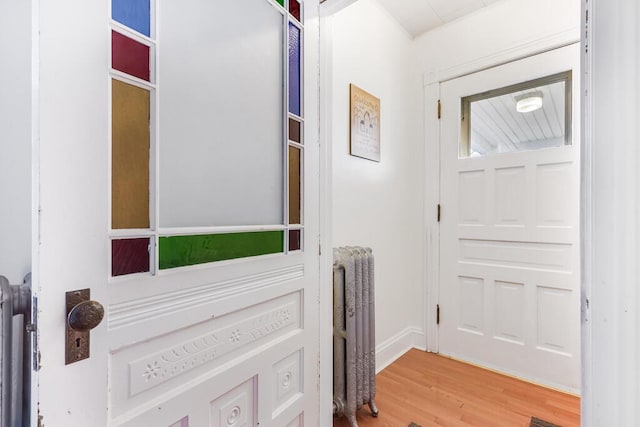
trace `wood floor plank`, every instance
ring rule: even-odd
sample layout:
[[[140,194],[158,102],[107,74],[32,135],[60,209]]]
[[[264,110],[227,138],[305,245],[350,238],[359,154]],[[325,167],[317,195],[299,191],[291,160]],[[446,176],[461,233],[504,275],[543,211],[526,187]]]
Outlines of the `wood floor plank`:
[[[373,418],[366,406],[358,412],[359,427],[406,427],[413,421],[423,427],[438,426],[448,427],[467,426],[488,426],[495,427],[528,426],[532,416],[566,427],[580,426],[580,399],[576,397],[434,354],[412,349],[377,376],[377,393],[376,400],[380,413],[379,418]],[[334,427],[349,427],[345,418],[334,419]]]

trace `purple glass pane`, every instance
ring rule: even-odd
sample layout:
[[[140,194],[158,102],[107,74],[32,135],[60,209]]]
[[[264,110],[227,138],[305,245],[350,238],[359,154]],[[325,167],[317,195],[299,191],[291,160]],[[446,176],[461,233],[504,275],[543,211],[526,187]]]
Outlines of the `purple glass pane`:
[[[302,234],[301,230],[290,230],[289,233],[289,251],[293,251],[300,250],[302,246]]]
[[[293,24],[289,22],[289,111],[294,114],[301,116],[301,44],[301,31]]]
[[[150,256],[149,252],[150,238],[137,238],[135,239],[130,239],[112,240],[112,276],[117,276],[145,272],[149,272],[150,268]]]

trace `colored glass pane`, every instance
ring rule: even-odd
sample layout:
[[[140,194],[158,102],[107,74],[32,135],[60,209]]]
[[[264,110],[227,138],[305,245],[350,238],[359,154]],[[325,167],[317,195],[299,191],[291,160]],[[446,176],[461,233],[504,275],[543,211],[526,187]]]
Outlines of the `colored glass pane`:
[[[149,252],[150,238],[136,238],[134,239],[121,239],[112,241],[112,276],[118,276],[150,271],[150,254]]]
[[[300,50],[301,34],[300,29],[293,24],[289,23],[289,91],[289,111],[294,114],[301,116],[301,48]]]
[[[115,31],[112,31],[112,68],[147,81],[150,81],[150,47],[143,44]]]
[[[300,2],[296,0],[289,0],[289,11],[297,20],[301,22],[301,12],[300,14],[301,7]]]
[[[289,251],[293,251],[300,250],[302,246],[302,231],[300,230],[290,230],[289,233]]]
[[[289,149],[289,224],[301,224],[301,150],[295,147],[290,146]]]
[[[284,7],[284,0],[276,0],[277,3]]]
[[[112,80],[112,229],[149,228],[149,170],[150,148],[150,94],[147,90],[116,80]]]
[[[298,120],[291,118],[289,118],[289,140],[299,143],[302,143],[301,136],[301,124]]]
[[[159,242],[159,263],[160,269],[167,269],[218,261],[284,252],[284,231],[267,231],[265,232],[256,232],[221,234],[182,236],[160,237]]]
[[[112,0],[112,19],[140,33],[150,37],[150,0]]]

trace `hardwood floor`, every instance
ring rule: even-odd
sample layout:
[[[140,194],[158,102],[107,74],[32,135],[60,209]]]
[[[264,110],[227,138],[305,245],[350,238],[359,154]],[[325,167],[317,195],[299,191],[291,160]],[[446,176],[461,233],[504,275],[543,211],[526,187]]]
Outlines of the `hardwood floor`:
[[[367,405],[358,412],[359,427],[405,427],[414,422],[423,427],[440,426],[528,426],[532,416],[565,427],[580,426],[580,398],[548,389],[440,356],[413,349],[377,375],[377,391],[376,400],[380,413],[378,418],[372,418]],[[334,419],[334,427],[349,427],[345,418]]]

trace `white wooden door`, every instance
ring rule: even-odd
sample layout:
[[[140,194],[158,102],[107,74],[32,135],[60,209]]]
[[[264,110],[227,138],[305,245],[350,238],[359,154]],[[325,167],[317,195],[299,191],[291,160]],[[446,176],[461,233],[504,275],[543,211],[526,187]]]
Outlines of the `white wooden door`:
[[[441,133],[441,257],[439,351],[443,354],[569,391],[580,392],[579,230],[579,46],[573,45],[443,83],[441,87],[442,110]],[[517,112],[515,102],[536,92],[541,93],[543,108],[533,112]],[[555,83],[545,84],[545,80],[517,85],[556,75]]]
[[[256,0],[239,2],[150,0],[105,0],[86,2],[63,0],[38,3],[34,11],[35,93],[34,126],[38,132],[39,247],[34,265],[34,282],[39,291],[39,411],[43,426],[221,427],[318,425],[318,367],[319,363],[318,162],[318,0]],[[90,358],[65,365],[65,292],[86,288],[105,309],[104,321],[90,333]]]

